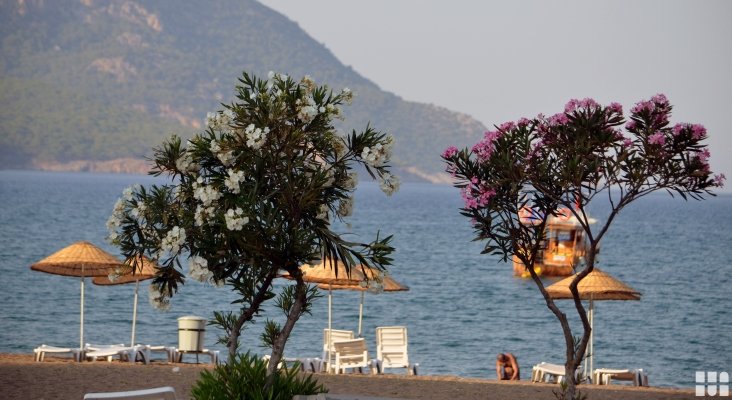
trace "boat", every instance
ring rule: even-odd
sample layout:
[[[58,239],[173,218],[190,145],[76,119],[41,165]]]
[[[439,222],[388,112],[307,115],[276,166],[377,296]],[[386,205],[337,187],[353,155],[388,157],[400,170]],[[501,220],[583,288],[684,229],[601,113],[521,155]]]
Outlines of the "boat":
[[[575,268],[584,262],[584,258],[589,250],[589,244],[586,238],[585,232],[578,220],[569,209],[563,208],[558,210],[556,214],[549,217],[546,224],[546,246],[538,252],[534,268],[537,275],[546,276],[568,276],[575,273]],[[525,207],[518,213],[522,224],[538,224],[542,220],[531,210]],[[530,277],[530,273],[522,262],[514,254],[513,259],[514,275],[526,278]],[[592,223],[597,222],[590,217],[587,222]]]

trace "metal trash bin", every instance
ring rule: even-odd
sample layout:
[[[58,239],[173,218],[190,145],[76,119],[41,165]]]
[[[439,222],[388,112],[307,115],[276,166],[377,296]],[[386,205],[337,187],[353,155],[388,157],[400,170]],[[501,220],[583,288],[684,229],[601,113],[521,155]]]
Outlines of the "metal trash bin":
[[[196,316],[183,316],[178,319],[179,347],[178,345],[178,352],[201,352],[204,347],[205,328],[207,321],[205,318]]]

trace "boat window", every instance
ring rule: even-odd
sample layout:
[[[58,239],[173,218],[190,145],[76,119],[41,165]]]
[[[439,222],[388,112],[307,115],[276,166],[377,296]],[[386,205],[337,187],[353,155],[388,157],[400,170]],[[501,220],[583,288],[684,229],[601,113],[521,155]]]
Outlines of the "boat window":
[[[557,238],[560,242],[567,241],[573,241],[574,237],[575,231],[558,231],[557,234]]]

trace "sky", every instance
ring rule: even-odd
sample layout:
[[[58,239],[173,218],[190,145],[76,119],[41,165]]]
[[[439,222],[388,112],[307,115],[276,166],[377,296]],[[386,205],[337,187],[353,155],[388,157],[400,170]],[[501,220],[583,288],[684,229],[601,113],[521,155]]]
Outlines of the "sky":
[[[732,192],[732,136],[728,127],[732,117],[732,1],[653,0],[557,1],[532,0],[502,1],[462,0],[380,0],[358,1],[330,0],[259,0],[264,4],[293,20],[316,41],[323,44],[341,61],[380,87],[407,100],[433,104],[471,115],[488,127],[519,118],[560,112],[569,99],[591,97],[603,104],[619,101],[627,112],[637,102],[664,93],[674,107],[671,122],[701,123],[708,129],[712,171],[727,174],[729,180],[724,192]]]

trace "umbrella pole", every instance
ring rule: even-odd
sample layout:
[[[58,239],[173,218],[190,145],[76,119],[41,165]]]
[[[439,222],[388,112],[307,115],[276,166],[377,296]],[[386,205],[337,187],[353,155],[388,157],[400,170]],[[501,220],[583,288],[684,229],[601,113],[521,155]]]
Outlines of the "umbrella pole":
[[[361,338],[362,336],[362,319],[363,315],[364,295],[364,291],[361,291],[361,299],[359,308],[359,312],[358,333],[358,337]]]
[[[589,320],[591,328],[589,344],[589,373],[592,374],[594,365],[593,366],[594,360],[594,303],[592,297],[590,297],[589,314]]]
[[[131,346],[135,346],[135,340],[136,320],[137,312],[138,298],[139,280],[134,281],[136,282],[134,294],[133,313],[132,325],[131,340]]]
[[[80,349],[84,349],[84,337],[83,339],[84,333],[84,282],[83,263],[82,265],[82,271],[80,287],[81,288],[80,311]]]
[[[327,361],[326,359],[328,371],[326,372],[330,373],[331,367],[331,357],[332,335],[332,286],[333,285],[329,284],[328,310],[328,342]]]

